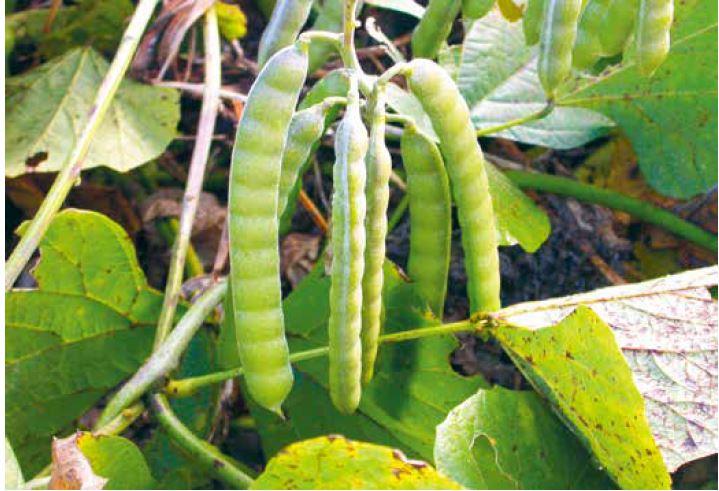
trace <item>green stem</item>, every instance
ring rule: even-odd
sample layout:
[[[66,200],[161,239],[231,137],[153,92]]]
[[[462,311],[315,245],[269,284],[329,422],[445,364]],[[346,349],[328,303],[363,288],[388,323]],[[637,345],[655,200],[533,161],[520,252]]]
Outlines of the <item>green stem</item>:
[[[227,290],[227,280],[222,280],[211,287],[194,303],[161,345],[154,351],[150,357],[110,400],[97,422],[98,428],[107,425],[124,409],[137,400],[153,385],[167,375],[178,366],[182,354],[205,319],[223,299]]]
[[[240,464],[220,452],[217,448],[193,434],[178,418],[174,413],[164,395],[155,393],[151,398],[151,406],[160,424],[172,439],[176,443],[191,457],[193,462],[201,466],[232,489],[247,489],[252,484],[253,480],[251,476],[240,468]]]
[[[501,132],[501,131],[533,121],[542,119],[550,114],[553,110],[555,106],[554,102],[548,101],[546,105],[541,110],[518,119],[512,120],[502,124],[478,130],[476,132],[477,137],[481,137],[490,135]]]
[[[435,336],[461,332],[470,332],[479,330],[487,323],[486,319],[477,317],[467,320],[446,324],[397,332],[380,336],[379,343],[384,344],[401,342]],[[170,380],[163,391],[174,398],[189,397],[205,386],[219,383],[243,375],[242,366],[229,370],[212,373],[207,375],[177,380]],[[290,361],[294,363],[326,356],[330,349],[325,346],[290,354]]]
[[[388,235],[399,223],[403,217],[409,205],[409,197],[408,193],[405,193],[398,204],[393,211],[388,221],[387,231]]]
[[[717,252],[717,237],[695,225],[682,219],[670,212],[654,206],[646,202],[626,196],[614,191],[586,184],[567,178],[538,173],[511,170],[504,172],[506,176],[519,187],[573,197],[579,200],[597,204],[625,212],[641,220],[658,226],[711,251]]]
[[[205,59],[205,83],[200,117],[183,200],[179,229],[172,253],[161,313],[158,322],[155,339],[154,348],[158,347],[170,332],[179,300],[184,268],[189,248],[192,229],[198,206],[207,162],[211,145],[219,103],[219,95],[221,84],[221,50],[217,15],[214,8],[209,8],[205,14],[204,33]]]
[[[30,259],[71,189],[78,179],[91,143],[107,112],[132,58],[144,30],[157,4],[157,0],[140,0],[109,68],[99,88],[86,123],[70,154],[64,162],[61,170],[40,207],[7,261],[5,271],[5,290],[11,289],[23,269]]]

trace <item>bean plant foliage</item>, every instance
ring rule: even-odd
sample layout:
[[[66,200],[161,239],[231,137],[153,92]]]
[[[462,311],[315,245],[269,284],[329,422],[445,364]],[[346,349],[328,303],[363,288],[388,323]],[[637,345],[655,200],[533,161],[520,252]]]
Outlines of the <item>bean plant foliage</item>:
[[[5,319],[5,484],[8,489],[663,489],[678,487],[717,453],[717,229],[694,212],[716,209],[717,5],[709,0],[396,0],[211,1],[95,0],[36,2],[6,1],[6,179],[8,195]],[[641,193],[581,182],[597,149],[618,142],[632,147],[635,168],[623,169]],[[558,259],[576,244],[605,281],[567,284]],[[519,264],[544,264],[550,253],[556,257],[540,280],[552,293],[506,302],[534,278],[515,274]],[[611,246],[598,251],[584,239],[556,245],[572,214],[576,230],[592,230]],[[660,253],[645,253],[656,242],[681,251],[682,267],[661,263]],[[585,223],[581,207],[589,207],[610,224]],[[716,474],[707,474],[694,486],[716,486]],[[615,259],[634,254],[640,266]],[[99,198],[111,186],[112,199]]]

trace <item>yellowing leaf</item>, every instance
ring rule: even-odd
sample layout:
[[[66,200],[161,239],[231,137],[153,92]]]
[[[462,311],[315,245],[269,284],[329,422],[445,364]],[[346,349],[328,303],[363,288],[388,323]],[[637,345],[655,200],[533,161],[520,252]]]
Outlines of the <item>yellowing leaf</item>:
[[[217,13],[219,28],[222,36],[229,40],[243,38],[247,32],[247,19],[243,11],[236,5],[232,5],[221,2],[217,2],[214,7]]]
[[[285,448],[269,462],[265,470],[252,485],[252,489],[463,489],[459,485],[440,474],[427,463],[408,459],[398,450],[383,446],[349,440],[341,436],[325,436],[296,443]]]
[[[600,464],[620,487],[640,489],[670,489],[670,477],[653,437],[645,413],[644,402],[634,383],[630,369],[617,345],[611,329],[589,308],[581,305],[558,324],[536,330],[504,324],[494,329],[493,333],[507,353],[540,394],[544,395],[558,414],[594,455]]]
[[[682,464],[717,452],[717,347],[716,325],[718,316],[716,300],[712,299],[707,287],[717,285],[717,267],[709,267],[636,284],[606,288],[567,297],[515,305],[503,310],[499,316],[515,324],[536,329],[559,322],[581,304],[587,305],[612,328],[614,337],[633,373],[633,380],[643,397],[648,419],[667,466],[672,472]],[[616,390],[613,385],[609,391],[598,395],[605,404]],[[599,350],[598,340],[586,338],[592,344],[591,349]],[[605,361],[603,365],[610,366],[613,362]],[[566,362],[570,366],[578,362]]]
[[[515,22],[523,17],[523,8],[512,1],[514,0],[497,0],[497,4],[501,13],[507,20],[511,22]]]

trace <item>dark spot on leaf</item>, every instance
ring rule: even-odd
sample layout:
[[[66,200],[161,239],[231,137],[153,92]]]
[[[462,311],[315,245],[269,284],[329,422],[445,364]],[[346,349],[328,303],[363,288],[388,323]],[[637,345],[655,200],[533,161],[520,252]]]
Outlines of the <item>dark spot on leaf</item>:
[[[567,359],[574,360],[574,358],[570,351],[566,351],[565,354],[565,356]]]
[[[48,152],[42,151],[34,154],[26,159],[25,163],[26,167],[31,168],[35,168],[40,164],[48,159]]]
[[[223,462],[217,459],[213,459],[213,467],[216,468],[222,468],[226,465]]]

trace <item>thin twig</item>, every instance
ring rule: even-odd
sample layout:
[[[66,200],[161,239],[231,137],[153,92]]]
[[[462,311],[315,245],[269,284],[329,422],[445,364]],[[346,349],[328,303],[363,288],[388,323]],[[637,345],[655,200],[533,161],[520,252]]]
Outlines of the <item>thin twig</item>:
[[[303,207],[310,215],[313,221],[324,234],[328,233],[329,226],[327,221],[311,199],[306,193],[303,189],[300,189],[298,196],[298,200]]]
[[[139,399],[151,386],[164,377],[177,367],[184,351],[203,322],[225,296],[227,289],[227,282],[223,280],[213,285],[194,303],[163,342],[152,354],[149,358],[108,402],[96,424],[99,427],[105,426],[126,408]]]
[[[229,230],[228,228],[229,220],[225,218],[223,225],[222,231],[214,261],[213,263],[212,274],[213,279],[218,280],[228,261],[229,257]]]
[[[548,101],[546,105],[540,110],[523,117],[498,125],[477,130],[476,133],[477,137],[481,137],[491,135],[513,127],[537,120],[542,119],[550,114],[555,107],[553,101]]]
[[[204,36],[205,54],[205,88],[195,144],[192,155],[180,218],[180,225],[177,238],[174,245],[165,291],[162,309],[158,322],[154,346],[156,348],[160,346],[171,329],[180,293],[184,268],[194,220],[196,214],[218,110],[221,79],[221,57],[219,31],[216,10],[210,7],[205,14]]]
[[[171,88],[178,89],[201,97],[205,92],[205,85],[186,82],[174,81],[154,81],[153,85],[160,87]],[[219,93],[219,97],[231,100],[238,100],[244,102],[247,100],[247,95],[228,89],[220,88]]]
[[[46,34],[50,33],[52,26],[60,9],[62,5],[62,0],[52,0],[48,14],[48,15],[43,26],[42,33]]]
[[[331,206],[324,190],[321,170],[319,164],[318,159],[313,155],[312,161],[315,184],[315,188],[324,208],[327,213],[330,213]]]
[[[96,95],[85,125],[71,152],[64,162],[61,170],[44,200],[6,263],[5,276],[5,290],[11,289],[21,272],[34,253],[56,214],[79,177],[92,141],[106,114],[134,54],[143,32],[154,10],[158,0],[140,0],[129,24],[124,33],[117,51]]]

